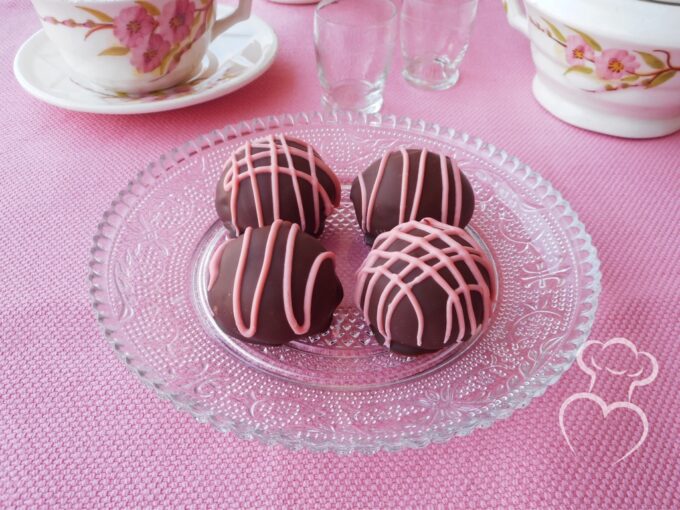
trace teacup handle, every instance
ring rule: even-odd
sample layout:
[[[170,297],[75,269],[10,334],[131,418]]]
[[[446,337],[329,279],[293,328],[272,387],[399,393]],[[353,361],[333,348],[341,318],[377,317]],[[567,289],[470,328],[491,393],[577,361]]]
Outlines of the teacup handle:
[[[218,36],[234,25],[249,18],[251,12],[252,0],[239,0],[237,8],[229,15],[223,18],[216,20],[213,26],[211,37],[213,40]]]
[[[521,0],[504,0],[503,2],[509,24],[529,38],[528,25],[529,25],[527,17],[523,9]]]

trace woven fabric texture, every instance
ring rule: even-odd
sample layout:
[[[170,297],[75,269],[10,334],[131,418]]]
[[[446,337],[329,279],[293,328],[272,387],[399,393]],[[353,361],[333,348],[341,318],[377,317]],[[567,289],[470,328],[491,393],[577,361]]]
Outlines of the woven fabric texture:
[[[104,209],[135,173],[162,152],[214,128],[253,117],[319,108],[320,89],[315,74],[311,29],[313,8],[256,1],[255,11],[274,26],[280,38],[280,53],[270,70],[250,86],[213,102],[177,111],[139,116],[101,116],[63,111],[27,96],[12,75],[12,60],[21,43],[40,27],[28,0],[2,0],[0,18],[12,29],[0,31],[0,86],[3,108],[0,117],[0,235],[0,507],[100,508],[161,507],[217,507],[382,508],[436,506],[487,508],[680,508],[680,410],[677,406],[680,341],[680,134],[656,140],[630,141],[594,134],[566,125],[546,113],[531,96],[532,65],[527,41],[506,25],[501,2],[482,0],[460,83],[448,92],[425,92],[409,87],[399,75],[401,62],[397,56],[386,91],[385,111],[462,129],[507,150],[551,180],[576,210],[592,236],[602,261],[603,289],[592,338],[626,337],[659,360],[659,376],[652,384],[636,389],[635,401],[649,419],[649,438],[629,458],[611,465],[638,438],[640,423],[622,415],[603,418],[598,408],[586,404],[572,408],[566,422],[576,453],[571,452],[561,433],[557,414],[566,397],[588,389],[588,377],[575,366],[544,395],[508,419],[449,443],[390,454],[339,456],[296,452],[237,439],[191,419],[141,385],[114,356],[100,334],[89,303],[87,277],[91,239]],[[599,381],[601,394],[617,392],[616,384]]]

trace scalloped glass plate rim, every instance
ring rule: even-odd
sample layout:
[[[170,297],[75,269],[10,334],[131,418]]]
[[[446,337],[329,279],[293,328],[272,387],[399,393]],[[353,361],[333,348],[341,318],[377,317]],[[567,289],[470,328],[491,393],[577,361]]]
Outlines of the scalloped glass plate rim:
[[[209,423],[220,431],[233,433],[241,439],[258,440],[266,444],[281,444],[292,450],[305,449],[318,452],[331,451],[342,454],[356,452],[368,454],[380,451],[396,451],[405,448],[421,448],[433,443],[445,442],[456,436],[467,435],[477,428],[486,428],[496,421],[510,417],[515,410],[526,407],[533,398],[540,396],[561,377],[574,361],[579,348],[589,336],[594,320],[601,288],[600,262],[590,236],[574,210],[550,182],[503,150],[476,137],[438,124],[392,115],[345,112],[303,112],[262,117],[229,125],[201,136],[165,153],[137,174],[112,202],[98,226],[91,251],[89,282],[91,298],[96,319],[105,337],[121,361],[148,387],[154,390],[159,397],[170,400],[178,410],[188,412],[200,422]],[[561,362],[544,366],[533,376],[495,402],[480,409],[488,411],[489,416],[464,429],[429,430],[429,435],[416,438],[402,438],[399,444],[379,440],[369,443],[358,442],[339,445],[331,441],[320,443],[280,434],[245,429],[236,421],[221,422],[218,416],[196,408],[165,387],[163,381],[153,379],[143,367],[135,364],[135,360],[125,355],[122,345],[113,336],[116,330],[107,324],[106,303],[97,299],[98,286],[96,280],[100,275],[96,270],[102,262],[96,253],[107,250],[100,245],[113,239],[107,235],[107,228],[118,228],[111,218],[122,216],[116,211],[119,206],[126,207],[125,197],[129,194],[138,195],[134,190],[135,186],[148,187],[172,167],[199,152],[233,139],[252,135],[258,132],[316,123],[384,127],[418,133],[445,142],[455,142],[519,176],[523,182],[528,182],[533,190],[544,189],[541,199],[554,198],[552,207],[561,206],[564,210],[562,215],[572,218],[570,229],[576,229],[573,239],[582,241],[579,251],[582,255],[581,263],[590,266],[585,274],[590,278],[589,295],[583,299],[589,306],[580,311],[574,331],[578,334],[565,342],[573,347],[569,352],[561,352]]]

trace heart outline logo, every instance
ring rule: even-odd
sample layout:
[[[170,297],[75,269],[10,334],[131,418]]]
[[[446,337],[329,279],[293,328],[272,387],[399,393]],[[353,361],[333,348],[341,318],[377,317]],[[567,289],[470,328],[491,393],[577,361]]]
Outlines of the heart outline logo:
[[[649,429],[649,424],[645,413],[640,407],[631,402],[615,402],[611,404],[607,404],[602,398],[595,394],[591,393],[577,393],[572,395],[563,402],[560,408],[559,415],[559,423],[562,434],[571,450],[573,454],[577,454],[574,448],[565,426],[564,419],[565,412],[569,405],[576,401],[583,400],[589,400],[596,403],[600,409],[605,420],[612,411],[619,409],[627,409],[634,412],[640,419],[643,425],[642,433],[636,444],[624,455],[613,463],[612,466],[622,461],[633,453],[642,446],[648,435]]]

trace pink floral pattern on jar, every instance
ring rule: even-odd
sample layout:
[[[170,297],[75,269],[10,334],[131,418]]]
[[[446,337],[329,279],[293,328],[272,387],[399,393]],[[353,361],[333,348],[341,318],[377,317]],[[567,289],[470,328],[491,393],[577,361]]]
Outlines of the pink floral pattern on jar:
[[[563,48],[567,67],[563,74],[577,73],[585,75],[592,75],[603,83],[602,87],[592,92],[606,92],[638,87],[647,89],[659,86],[673,78],[680,70],[680,65],[673,65],[670,51],[663,49],[655,49],[649,52],[641,51],[631,51],[619,48],[604,48],[591,36],[584,32],[569,26],[558,26],[544,18],[540,21],[530,18],[531,24],[537,29]]]
[[[94,33],[101,30],[112,30],[114,36],[120,44],[106,48],[98,54],[103,57],[128,57],[130,62],[139,73],[157,72],[160,77],[169,73],[178,65],[182,57],[204,33],[213,15],[214,0],[202,0],[199,8],[190,0],[176,0],[165,3],[161,11],[158,7],[148,1],[140,0],[135,5],[121,10],[115,17],[96,9],[81,7],[75,7],[89,14],[92,18],[81,22],[71,19],[61,20],[48,16],[41,18],[45,23],[79,29],[87,29],[83,36],[85,41]]]
[[[595,60],[595,71],[598,77],[609,80],[612,79],[619,79],[628,75],[635,75],[640,65],[635,56],[622,49],[609,49],[603,51]]]
[[[580,35],[569,35],[566,40],[566,60],[571,65],[582,65],[589,61],[593,61],[595,55],[593,50]]]

